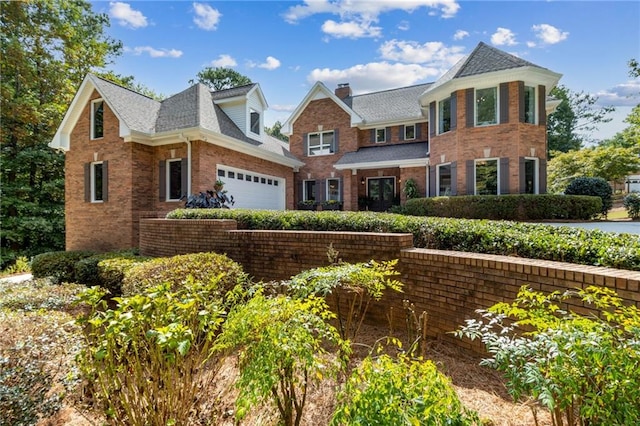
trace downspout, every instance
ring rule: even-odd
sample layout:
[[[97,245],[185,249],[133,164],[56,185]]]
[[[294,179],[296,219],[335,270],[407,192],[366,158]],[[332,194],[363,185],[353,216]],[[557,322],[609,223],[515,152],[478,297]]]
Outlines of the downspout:
[[[192,193],[191,187],[192,189],[192,148],[191,141],[180,132],[179,139],[187,144],[187,197]]]

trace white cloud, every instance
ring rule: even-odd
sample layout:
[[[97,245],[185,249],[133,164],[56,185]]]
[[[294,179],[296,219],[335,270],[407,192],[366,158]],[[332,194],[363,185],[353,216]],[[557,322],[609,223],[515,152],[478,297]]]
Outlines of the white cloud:
[[[447,69],[460,60],[463,56],[464,48],[459,46],[446,47],[442,42],[428,42],[421,44],[414,41],[403,41],[394,39],[386,42],[381,45],[379,50],[383,59],[408,63],[428,63],[432,66],[439,68]]]
[[[402,31],[406,31],[410,29],[410,23],[407,21],[401,21],[398,26],[398,29]]]
[[[498,27],[495,33],[491,37],[491,43],[497,46],[501,46],[505,45],[510,46],[516,45],[517,43],[515,39],[515,34],[510,30],[506,28]]]
[[[139,46],[132,48],[125,48],[125,52],[130,52],[135,55],[141,55],[144,53],[148,54],[151,58],[160,58],[164,57],[173,58],[178,58],[182,56],[183,52],[179,50],[175,49],[163,49],[165,48],[158,49],[148,46]]]
[[[281,63],[279,60],[274,57],[270,56],[268,56],[265,62],[261,64],[258,65],[259,68],[261,68],[269,70],[274,70],[280,67]]]
[[[121,26],[133,28],[142,28],[148,26],[147,18],[140,11],[132,9],[128,3],[120,2],[110,2],[110,8],[109,13],[110,17],[116,19]]]
[[[359,22],[355,21],[347,22],[336,22],[332,20],[327,20],[322,26],[322,31],[326,34],[338,38],[350,38],[375,37],[381,36],[381,27],[372,26],[372,22]]]
[[[549,45],[558,43],[568,38],[569,32],[564,32],[557,28],[553,26],[546,24],[541,24],[532,26],[532,30],[534,31],[536,38],[540,40],[544,44]]]
[[[218,10],[213,8],[207,4],[199,3],[193,3],[193,7],[196,15],[194,18],[194,23],[200,28],[206,30],[216,30],[220,19],[222,15]]]
[[[237,65],[237,63],[235,59],[229,55],[227,54],[222,54],[216,59],[211,61],[211,65],[215,66],[216,67],[233,67]]]
[[[598,97],[598,105],[607,106],[609,105],[619,107],[627,106],[634,107],[640,103],[640,80],[631,80],[624,83],[619,84],[608,90],[599,92],[594,95]]]
[[[321,81],[326,84],[329,88],[334,87],[341,83],[349,82],[354,94],[359,94],[411,85],[429,78],[433,78],[441,74],[441,70],[431,67],[424,66],[417,64],[401,64],[397,63],[393,64],[385,61],[365,64],[361,64],[345,69],[314,69],[307,77],[308,82],[313,84],[317,81]]]
[[[464,38],[469,36],[470,35],[469,32],[468,32],[464,30],[457,30],[453,37],[454,40],[461,40]]]

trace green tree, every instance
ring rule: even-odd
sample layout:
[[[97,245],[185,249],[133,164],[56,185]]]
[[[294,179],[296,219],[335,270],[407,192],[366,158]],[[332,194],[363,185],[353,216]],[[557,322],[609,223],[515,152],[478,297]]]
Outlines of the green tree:
[[[555,151],[560,152],[566,152],[580,149],[585,143],[590,141],[589,137],[590,133],[597,129],[599,124],[611,121],[609,114],[615,110],[610,106],[598,108],[594,105],[598,102],[598,97],[582,92],[574,92],[562,85],[555,87],[549,94],[562,101],[554,112],[548,116],[547,125],[549,158],[553,157]]]
[[[269,135],[276,138],[288,143],[289,142],[289,138],[285,135],[281,133],[282,128],[282,124],[279,120],[274,123],[272,127],[265,127],[265,132]]]
[[[198,73],[195,80],[190,80],[188,84],[194,84],[198,82],[202,83],[210,87],[212,90],[217,91],[241,86],[253,83],[252,82],[249,77],[245,76],[230,68],[220,67],[207,67]]]
[[[0,123],[1,127],[0,176],[2,183],[2,204],[0,208],[1,230],[1,263],[5,263],[19,255],[29,255],[64,248],[64,154],[51,150],[48,146],[77,88],[86,74],[97,67],[104,67],[112,57],[120,52],[121,44],[107,37],[103,30],[110,24],[107,15],[93,13],[90,3],[84,1],[40,0],[40,1],[0,2],[1,102]]]

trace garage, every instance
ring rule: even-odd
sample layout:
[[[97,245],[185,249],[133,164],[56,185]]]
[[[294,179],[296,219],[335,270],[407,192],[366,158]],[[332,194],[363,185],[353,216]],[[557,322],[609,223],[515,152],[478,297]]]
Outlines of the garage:
[[[225,183],[224,189],[228,191],[228,195],[232,195],[235,201],[234,208],[281,210],[285,210],[285,179],[280,177],[271,176],[246,170],[231,167],[218,164],[217,177]]]

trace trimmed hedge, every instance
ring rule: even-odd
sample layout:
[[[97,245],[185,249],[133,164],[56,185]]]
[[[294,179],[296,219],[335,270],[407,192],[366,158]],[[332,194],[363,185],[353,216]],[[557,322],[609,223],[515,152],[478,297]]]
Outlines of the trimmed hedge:
[[[578,177],[571,181],[565,191],[565,194],[570,195],[583,195],[600,197],[602,201],[601,214],[606,217],[608,212],[613,206],[612,194],[613,194],[612,188],[606,180],[600,177]]]
[[[520,194],[518,195],[489,195],[467,196],[421,198],[407,200],[402,212],[410,215],[478,219],[507,220],[516,220],[520,221],[557,219],[580,220],[591,219],[602,212],[602,198],[593,196],[577,196],[542,194],[538,195],[528,194]]]
[[[137,250],[131,250],[117,251],[113,252],[101,253],[79,260],[75,266],[77,282],[82,283],[88,286],[98,285],[102,285],[100,277],[100,272],[99,263],[104,260],[108,259],[121,258],[133,259],[138,257]]]
[[[87,251],[56,251],[38,254],[31,260],[31,270],[34,278],[51,278],[54,283],[69,282],[76,282],[76,264],[81,260],[95,255],[95,252]]]
[[[515,256],[528,258],[560,261],[581,264],[603,266],[632,270],[640,270],[640,235],[620,234],[562,226],[558,227],[548,225],[500,221],[408,216],[388,213],[359,212],[270,211],[266,210],[228,209],[180,209],[169,213],[166,218],[177,219],[235,219],[239,229],[258,229],[371,232],[412,233],[415,247]]]

